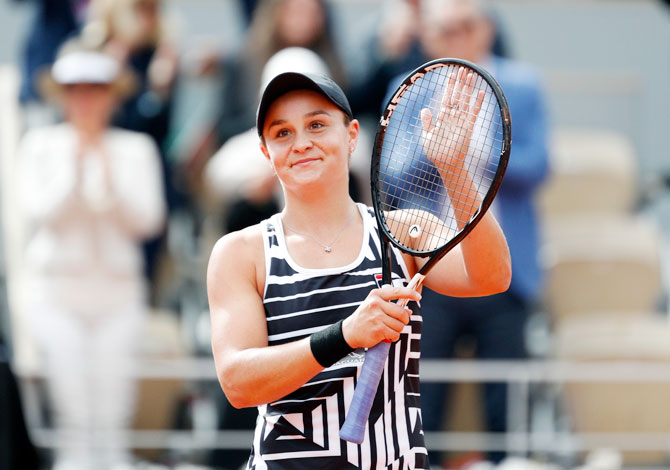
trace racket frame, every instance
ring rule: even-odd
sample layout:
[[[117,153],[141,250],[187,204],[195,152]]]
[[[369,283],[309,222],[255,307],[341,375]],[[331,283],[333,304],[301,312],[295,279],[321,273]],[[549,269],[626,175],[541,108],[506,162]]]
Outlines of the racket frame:
[[[409,285],[418,290],[426,274],[434,264],[468,235],[486,213],[499,189],[506,170],[511,148],[511,119],[507,102],[500,86],[486,70],[468,61],[457,59],[437,59],[419,67],[407,75],[396,91],[387,103],[376,134],[371,166],[371,185],[373,208],[380,232],[383,284],[391,284],[392,268],[391,245],[413,256],[431,258],[418,270]],[[448,65],[453,65],[467,67],[482,76],[492,90],[498,102],[501,111],[502,143],[500,158],[492,183],[477,211],[460,231],[444,245],[429,251],[415,250],[399,242],[392,236],[379,200],[380,188],[379,175],[381,155],[384,137],[392,115],[399,100],[415,81],[431,70]],[[359,444],[363,442],[366,432],[368,416],[379,385],[378,379],[383,371],[390,344],[381,342],[367,351],[358,384],[343,426],[340,431],[340,437],[345,440]],[[404,298],[400,305],[408,304]]]
[[[426,273],[438,261],[466,237],[483,217],[492,203],[500,187],[507,167],[511,145],[511,118],[507,102],[501,87],[489,72],[474,63],[461,59],[443,59],[434,60],[424,64],[408,74],[387,102],[376,133],[371,164],[371,192],[374,212],[378,225],[384,236],[391,244],[404,252],[416,257],[431,257],[419,270],[419,273]],[[422,251],[413,249],[401,243],[392,235],[385,218],[378,195],[381,191],[379,177],[382,148],[386,131],[393,113],[401,98],[414,82],[422,77],[429,71],[449,65],[462,66],[471,69],[484,78],[497,99],[501,113],[502,141],[500,160],[490,186],[478,210],[463,228],[451,239],[444,245],[429,251]]]

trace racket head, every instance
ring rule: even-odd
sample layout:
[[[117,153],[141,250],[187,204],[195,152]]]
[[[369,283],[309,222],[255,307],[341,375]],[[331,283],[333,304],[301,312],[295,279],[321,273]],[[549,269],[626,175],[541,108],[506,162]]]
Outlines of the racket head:
[[[507,102],[501,87],[489,73],[480,66],[461,59],[438,59],[422,65],[407,75],[387,103],[377,130],[371,164],[371,185],[373,206],[379,227],[383,235],[397,248],[414,256],[432,257],[422,269],[424,273],[436,261],[461,241],[474,227],[489,208],[501,184],[508,162],[511,145],[511,119]],[[458,75],[459,68],[465,69],[464,76],[473,73],[472,90],[466,103],[465,94],[460,93],[461,102],[470,108],[469,116],[474,116],[475,100],[480,90],[485,93],[471,131],[472,135],[466,157],[466,166],[481,197],[479,205],[468,222],[459,229],[436,166],[424,153],[421,109],[428,108],[434,117],[444,110],[445,91],[449,85],[450,74]],[[414,238],[423,238],[431,243],[407,243]],[[455,89],[460,85],[464,90],[458,79],[450,85]],[[433,228],[441,232],[427,234]],[[420,223],[408,223],[418,219]],[[407,221],[398,220],[399,216]]]

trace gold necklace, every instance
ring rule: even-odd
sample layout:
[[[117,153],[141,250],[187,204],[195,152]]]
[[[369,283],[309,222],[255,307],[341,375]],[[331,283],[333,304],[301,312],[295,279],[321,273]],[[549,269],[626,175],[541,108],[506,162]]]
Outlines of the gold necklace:
[[[332,246],[335,244],[349,224],[350,223],[354,213],[352,212],[344,225],[338,232],[334,239],[328,244],[324,244],[314,236],[310,234],[298,231],[293,228],[286,223],[282,216],[281,219],[285,227],[291,231],[299,235],[310,238],[322,247],[326,253],[332,253]]]

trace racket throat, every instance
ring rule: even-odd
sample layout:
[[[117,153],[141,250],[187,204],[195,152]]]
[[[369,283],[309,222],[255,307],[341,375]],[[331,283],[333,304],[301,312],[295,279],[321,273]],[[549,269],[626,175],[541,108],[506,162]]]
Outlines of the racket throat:
[[[386,242],[382,244],[381,251],[382,273],[382,285],[391,285],[392,281],[392,267],[393,269],[391,254],[391,248],[390,243]]]

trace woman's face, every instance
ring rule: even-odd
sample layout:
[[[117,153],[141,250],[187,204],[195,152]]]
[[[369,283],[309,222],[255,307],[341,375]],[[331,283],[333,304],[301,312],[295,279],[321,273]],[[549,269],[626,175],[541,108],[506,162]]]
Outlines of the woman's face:
[[[77,128],[86,129],[106,128],[110,120],[116,104],[115,94],[111,85],[107,84],[82,83],[64,86],[63,101],[65,114],[68,121]]]
[[[325,12],[322,4],[320,0],[285,0],[280,3],[276,12],[277,31],[278,39],[284,47],[310,47],[320,36],[325,26]]]
[[[281,96],[269,108],[265,118],[263,133],[264,144],[261,149],[269,159],[284,187],[299,185],[322,184],[348,178],[350,148],[355,148],[359,127],[355,119],[346,126],[344,113],[324,96],[310,90],[296,90]]]
[[[488,19],[469,2],[460,2],[452,1],[444,4],[435,2],[441,7],[433,7],[430,16],[424,19],[422,40],[424,48],[431,57],[452,57],[464,59],[474,62],[478,62],[488,55],[493,39],[494,33],[493,28]]]

